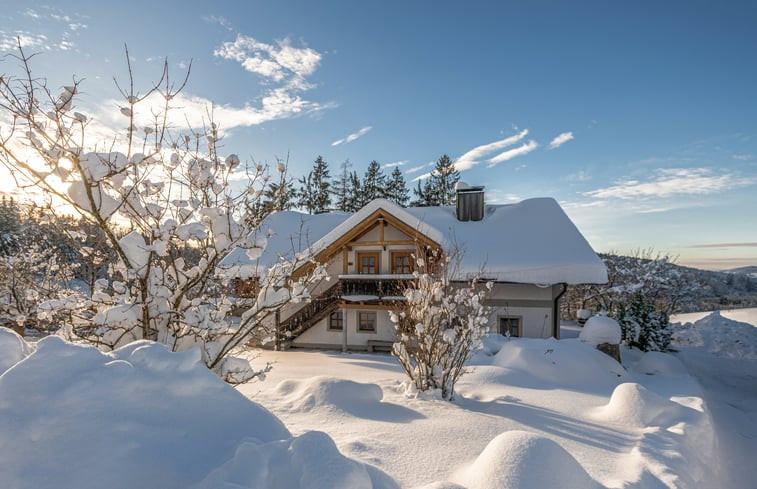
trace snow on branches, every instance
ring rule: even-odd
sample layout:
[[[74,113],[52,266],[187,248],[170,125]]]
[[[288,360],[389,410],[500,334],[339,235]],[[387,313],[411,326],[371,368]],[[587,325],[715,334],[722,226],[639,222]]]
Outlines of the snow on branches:
[[[23,77],[0,77],[0,159],[22,186],[43,194],[80,214],[104,235],[107,247],[117,259],[90,289],[73,297],[54,297],[39,305],[44,318],[60,322],[62,335],[91,341],[104,349],[112,349],[139,338],[162,342],[177,350],[200,346],[205,364],[223,376],[237,381],[245,370],[229,358],[233,348],[266,336],[265,319],[289,301],[306,300],[307,283],[318,278],[318,266],[315,272],[292,283],[288,275],[304,261],[296,259],[261,273],[258,299],[238,299],[229,295],[229,276],[217,266],[235,247],[246,248],[254,255],[265,247],[265,242],[248,242],[252,224],[266,216],[248,216],[242,210],[266,208],[250,204],[259,199],[270,178],[265,165],[246,166],[244,179],[240,179],[241,160],[236,154],[221,155],[219,127],[212,119],[212,109],[204,126],[178,130],[169,123],[170,102],[185,86],[187,78],[178,87],[170,82],[166,67],[159,81],[142,94],[136,92],[130,64],[128,89],[117,85],[123,102],[114,110],[127,128],[110,132],[84,113],[74,112],[80,82],[76,80],[55,96],[44,79],[32,75],[28,57],[21,48],[15,58],[24,67]],[[147,113],[150,123],[140,129],[135,124],[144,121]],[[242,309],[241,317],[232,317],[232,309]]]
[[[396,324],[397,336],[392,351],[409,377],[412,388],[421,391],[439,389],[443,399],[453,399],[455,383],[464,372],[464,366],[479,345],[481,336],[487,332],[487,326],[490,310],[482,304],[491,287],[491,282],[482,287],[476,280],[466,283],[452,282],[452,258],[433,251],[430,259],[416,258],[417,270],[404,291],[404,302],[397,312],[390,312],[390,318]]]

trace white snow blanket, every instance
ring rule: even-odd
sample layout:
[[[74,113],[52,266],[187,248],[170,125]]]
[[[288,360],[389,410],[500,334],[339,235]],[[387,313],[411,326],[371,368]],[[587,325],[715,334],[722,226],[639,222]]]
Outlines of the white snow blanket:
[[[397,485],[376,469],[344,457],[326,433],[312,431],[294,438],[281,422],[266,409],[242,396],[202,365],[198,349],[173,354],[163,345],[141,340],[106,355],[95,348],[68,343],[57,337],[48,337],[31,346],[11,331],[0,327],[0,444],[0,487],[17,489],[72,488],[82,489],[185,488],[203,489],[236,488],[393,488]]]

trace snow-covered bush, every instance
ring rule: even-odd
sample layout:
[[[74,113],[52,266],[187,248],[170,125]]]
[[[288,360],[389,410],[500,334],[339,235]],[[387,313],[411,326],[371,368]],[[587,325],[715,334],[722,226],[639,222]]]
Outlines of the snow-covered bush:
[[[0,254],[0,325],[11,327],[23,334],[25,326],[42,332],[51,327],[50,323],[38,315],[38,307],[41,303],[71,292],[69,288],[73,277],[73,270],[64,263],[56,249],[48,248],[46,249],[35,243],[30,243],[23,246],[18,246],[15,251],[9,254]]]
[[[87,293],[61,295],[40,304],[38,317],[60,324],[63,337],[84,339],[110,350],[137,339],[156,340],[178,351],[199,345],[206,365],[222,375],[239,381],[240,365],[225,365],[233,348],[269,335],[263,321],[289,301],[306,300],[306,283],[321,274],[321,267],[292,283],[289,273],[300,264],[285,261],[258,277],[259,296],[235,302],[228,294],[229,275],[217,265],[236,247],[246,248],[251,255],[259,255],[265,244],[259,239],[248,243],[251,228],[245,223],[261,221],[239,211],[257,207],[249,203],[259,198],[270,177],[262,164],[245,168],[236,154],[221,155],[219,125],[212,121],[212,109],[204,126],[178,130],[182,117],[173,117],[171,102],[185,86],[171,84],[166,67],[159,81],[142,94],[135,90],[131,66],[126,90],[117,84],[121,99],[114,115],[123,121],[125,130],[111,130],[99,121],[74,109],[80,90],[80,80],[54,94],[45,79],[32,74],[28,57],[19,46],[19,55],[7,58],[20,63],[25,73],[19,77],[0,76],[0,159],[21,185],[73,209],[104,236],[105,250],[118,258],[105,277],[95,280]],[[232,307],[244,309],[240,318],[231,318]],[[286,168],[279,164],[279,175],[283,180]],[[247,184],[231,185],[233,180],[245,180]]]
[[[665,351],[670,344],[672,332],[669,327],[669,317],[666,313],[656,310],[650,299],[641,293],[637,293],[630,300],[628,304],[620,303],[613,315],[617,320],[621,327],[623,342],[629,346],[636,347],[644,351]]]
[[[418,271],[414,272],[415,279],[409,283],[404,292],[405,301],[399,310],[390,312],[390,318],[395,323],[397,335],[392,351],[409,377],[413,387],[420,391],[439,389],[443,399],[453,399],[455,383],[464,372],[464,367],[479,344],[481,335],[486,333],[489,311],[482,303],[491,287],[489,282],[484,287],[475,280],[467,283],[453,282],[450,256],[433,256],[434,267],[427,266],[427,261],[417,257]]]

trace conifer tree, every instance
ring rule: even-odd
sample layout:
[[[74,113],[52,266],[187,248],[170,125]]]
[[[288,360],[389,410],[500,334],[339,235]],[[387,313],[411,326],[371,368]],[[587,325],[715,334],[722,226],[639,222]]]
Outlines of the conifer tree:
[[[362,186],[362,193],[364,202],[367,203],[377,198],[384,198],[386,194],[386,177],[383,172],[379,163],[375,160],[370,162],[370,163],[364,175]]]
[[[398,166],[396,166],[392,172],[387,184],[385,194],[387,199],[403,207],[407,206],[410,199],[409,191],[408,191],[404,177]]]
[[[361,180],[356,171],[352,171],[349,176],[348,189],[345,204],[345,212],[355,212],[364,206],[366,202],[363,196]]]
[[[434,197],[437,202],[435,205],[440,205],[444,206],[454,204],[455,200],[455,185],[460,178],[459,171],[456,170],[452,161],[447,154],[443,154],[438,160],[435,168],[432,172],[430,179],[432,181],[431,185],[434,192]]]
[[[341,172],[338,180],[335,181],[333,194],[336,200],[335,205],[336,209],[341,211],[348,212],[350,211],[349,205],[350,195],[349,197],[350,185],[350,173],[351,163],[349,159],[346,159],[340,166]]]
[[[422,186],[420,182],[414,192],[419,198],[412,204],[416,206],[433,206],[438,205],[442,206],[451,205],[455,202],[455,185],[459,179],[459,171],[456,170],[452,161],[447,154],[445,154],[440,157],[431,173]]]
[[[431,181],[429,177],[424,181],[418,181],[417,188],[413,189],[413,191],[417,197],[417,199],[411,202],[411,206],[417,207],[420,206],[426,206],[437,205],[433,198],[433,191],[431,185]]]
[[[314,162],[313,170],[307,176],[303,176],[299,181],[300,185],[298,203],[299,206],[305,209],[311,214],[317,214],[329,211],[332,203],[331,198],[331,178],[327,162],[319,155]]]

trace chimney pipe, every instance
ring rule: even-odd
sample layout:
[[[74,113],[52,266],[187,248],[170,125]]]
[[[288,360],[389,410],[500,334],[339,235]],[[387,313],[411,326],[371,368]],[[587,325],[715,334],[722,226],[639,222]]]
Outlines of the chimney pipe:
[[[474,187],[462,182],[458,182],[455,187],[456,193],[456,213],[458,221],[479,221],[483,219],[484,215],[484,186],[478,186]]]

